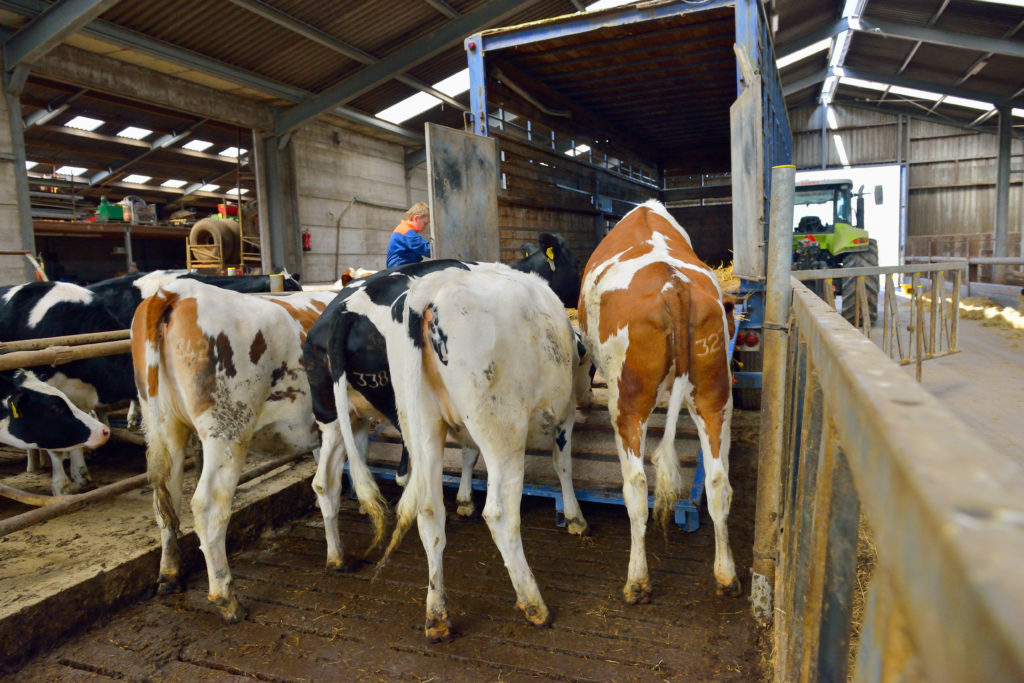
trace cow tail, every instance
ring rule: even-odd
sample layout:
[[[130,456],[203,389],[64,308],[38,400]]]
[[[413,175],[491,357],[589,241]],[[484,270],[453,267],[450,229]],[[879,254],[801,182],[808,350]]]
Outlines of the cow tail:
[[[685,384],[681,378],[684,371],[689,373],[691,366],[691,348],[693,307],[688,287],[676,287],[663,294],[669,320],[675,323],[670,325],[671,333],[668,341],[671,349],[675,350],[672,384],[666,417],[666,430],[652,457],[656,472],[654,516],[666,534],[676,503],[683,491],[682,469],[675,448],[675,428],[684,399]],[[690,335],[680,346],[678,323],[685,320],[691,326]]]
[[[163,322],[173,306],[176,296],[161,289],[155,295],[144,300],[138,307],[132,322],[131,335],[132,359],[147,445],[146,455],[148,479],[154,490],[154,503],[165,523],[177,533],[180,528],[178,514],[167,487],[172,468],[171,455],[164,438],[160,423],[158,390],[159,386],[159,360],[162,354],[163,336]]]
[[[336,405],[338,412],[339,427],[348,457],[350,478],[357,497],[362,507],[371,518],[374,529],[373,540],[366,550],[367,554],[378,546],[383,540],[387,524],[387,505],[367,464],[365,451],[356,445],[352,429],[346,372],[342,372],[334,388]]]
[[[377,566],[375,577],[386,565],[392,552],[398,547],[420,512],[424,509],[428,489],[426,477],[430,476],[430,468],[424,463],[416,462],[413,458],[414,449],[409,449],[410,462],[409,467],[410,479],[403,491],[396,508],[396,519],[390,542]],[[389,353],[389,361],[392,371],[392,381],[397,390],[400,381],[405,392],[409,392],[406,399],[410,403],[420,400],[418,394],[419,389],[424,384],[424,374],[422,352],[410,353],[404,361],[404,367],[398,369]],[[409,429],[408,419],[396,392],[396,405],[400,422],[400,430],[407,445],[411,443],[410,438],[415,438],[414,432]],[[405,319],[409,321],[412,311],[406,306]],[[428,340],[420,339],[427,345]]]
[[[366,462],[367,453],[356,445],[352,429],[352,419],[348,393],[347,373],[343,351],[338,344],[331,344],[330,373],[335,378],[333,391],[339,429],[348,458],[350,478],[357,497],[362,507],[370,517],[374,528],[373,540],[365,552],[369,553],[383,541],[387,523],[387,505]],[[332,330],[331,338],[335,340],[346,340],[349,330],[349,320],[345,318],[341,329]]]

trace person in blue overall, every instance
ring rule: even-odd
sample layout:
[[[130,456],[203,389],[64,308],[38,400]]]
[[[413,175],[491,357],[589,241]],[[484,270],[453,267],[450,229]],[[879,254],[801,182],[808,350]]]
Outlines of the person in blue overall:
[[[394,230],[390,238],[385,264],[389,268],[409,263],[415,263],[430,255],[430,243],[419,234],[429,225],[429,207],[424,201],[415,204],[406,211],[405,217]]]

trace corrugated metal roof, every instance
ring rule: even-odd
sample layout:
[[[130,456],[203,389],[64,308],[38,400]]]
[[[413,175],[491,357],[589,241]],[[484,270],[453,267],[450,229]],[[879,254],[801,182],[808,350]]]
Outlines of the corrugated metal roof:
[[[1024,58],[1002,54],[991,54],[986,48],[964,45],[960,37],[980,37],[1024,48],[1024,7],[964,0],[867,0],[863,16],[866,30],[854,32],[843,64],[846,68],[873,72],[896,81],[906,78],[911,86],[940,93],[961,91],[985,102],[1013,99],[1013,107],[1024,107],[1021,75],[1024,71]],[[984,111],[950,103],[861,88],[841,81],[832,102],[872,106],[887,112],[927,117],[994,133],[998,124],[998,115],[977,120]],[[769,0],[770,11],[778,14],[778,29],[775,35],[776,53],[785,54],[804,37],[839,20],[845,3],[838,0]],[[826,51],[780,70],[785,89],[788,85],[787,105],[790,109],[817,104],[828,67]],[[906,27],[926,33],[924,41],[871,29],[871,25],[897,24],[903,33],[910,34]],[[998,52],[1003,47],[992,42],[992,49]],[[799,87],[816,77],[817,82]]]

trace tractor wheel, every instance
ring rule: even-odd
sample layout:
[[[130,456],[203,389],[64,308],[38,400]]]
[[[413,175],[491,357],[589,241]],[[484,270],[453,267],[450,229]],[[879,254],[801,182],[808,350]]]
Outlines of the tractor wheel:
[[[868,250],[847,255],[843,262],[843,268],[871,267],[878,267],[878,249],[876,240],[870,240]],[[840,286],[842,298],[842,316],[854,325],[855,317],[856,287],[856,278],[843,278]],[[870,313],[870,322],[873,327],[877,323],[878,309],[879,276],[866,276],[865,282]]]

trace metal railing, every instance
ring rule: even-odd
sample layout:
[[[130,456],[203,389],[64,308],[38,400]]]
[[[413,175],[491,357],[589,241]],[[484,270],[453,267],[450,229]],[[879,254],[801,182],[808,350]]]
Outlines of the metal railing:
[[[1024,680],[1024,503],[1024,470],[1009,454],[995,452],[947,408],[896,367],[876,345],[851,328],[834,309],[804,286],[794,281],[783,396],[780,492],[781,526],[774,583],[775,681],[846,680],[860,515],[873,531],[878,557],[864,612],[855,671],[857,680]]]
[[[960,293],[966,277],[967,263],[955,261],[915,266],[894,266],[793,271],[791,276],[803,282],[824,280],[823,299],[835,309],[835,301],[832,284],[835,279],[854,277],[856,298],[854,326],[870,339],[872,331],[865,278],[875,276],[884,277],[884,302],[882,316],[882,349],[889,357],[897,360],[901,365],[916,364],[917,380],[921,381],[921,362],[961,352],[958,340],[960,313],[959,309]],[[908,321],[901,317],[893,275],[909,276],[908,293],[911,297]],[[947,277],[951,282],[951,293],[947,299]]]

